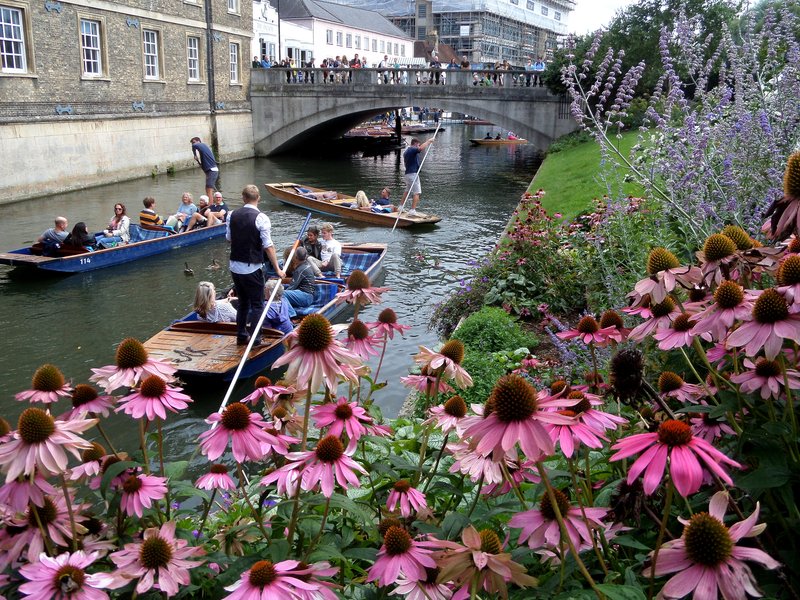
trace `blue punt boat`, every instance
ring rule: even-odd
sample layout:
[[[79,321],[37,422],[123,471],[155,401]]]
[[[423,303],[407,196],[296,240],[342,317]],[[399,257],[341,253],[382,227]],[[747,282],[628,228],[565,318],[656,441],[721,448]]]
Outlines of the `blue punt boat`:
[[[210,323],[200,320],[193,311],[147,340],[144,345],[151,357],[171,362],[176,365],[179,376],[186,379],[203,378],[217,378],[227,381],[232,380],[245,348],[236,344],[236,323]],[[357,269],[364,271],[373,282],[380,270],[387,248],[387,244],[344,244],[342,253],[343,277]],[[271,367],[272,363],[284,353],[283,334],[275,329],[262,328],[262,345],[251,350],[240,377],[247,378],[255,376]],[[301,315],[316,313],[323,314],[330,322],[340,318],[349,307],[345,304],[336,304],[335,296],[342,288],[343,280],[331,279],[321,279],[317,281],[314,304],[297,312]]]
[[[13,250],[0,254],[0,263],[33,271],[39,270],[54,273],[70,274],[114,266],[169,251],[176,248],[196,244],[225,234],[225,224],[220,224],[209,227],[201,227],[187,232],[175,234],[164,230],[153,230],[145,229],[135,224],[130,224],[131,243],[93,251],[61,247],[58,256],[42,256],[40,245]]]

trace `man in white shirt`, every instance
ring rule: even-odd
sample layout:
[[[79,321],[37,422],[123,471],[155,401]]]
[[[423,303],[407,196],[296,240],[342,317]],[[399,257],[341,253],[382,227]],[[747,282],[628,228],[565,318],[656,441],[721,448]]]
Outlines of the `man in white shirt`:
[[[320,229],[322,237],[320,243],[322,247],[320,260],[310,256],[306,259],[323,271],[333,272],[336,278],[340,278],[342,269],[341,257],[342,247],[341,243],[333,238],[334,230],[332,223],[324,223]]]

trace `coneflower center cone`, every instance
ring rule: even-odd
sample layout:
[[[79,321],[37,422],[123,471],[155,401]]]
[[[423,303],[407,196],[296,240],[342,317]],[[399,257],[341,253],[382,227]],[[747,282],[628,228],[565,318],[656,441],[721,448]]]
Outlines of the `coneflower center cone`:
[[[98,461],[107,454],[106,449],[100,444],[96,442],[92,442],[92,446],[82,452],[81,458],[83,463]]]
[[[650,305],[650,309],[654,317],[663,317],[668,315],[674,311],[675,307],[675,303],[671,298],[667,297],[663,302]]]
[[[777,274],[777,278],[778,284],[782,286],[800,284],[800,256],[794,255],[786,258],[781,264]]]
[[[689,330],[693,327],[693,323],[690,320],[690,315],[684,312],[678,315],[674,320],[672,324],[672,330],[679,332],[684,332]]]
[[[779,376],[782,372],[779,363],[776,361],[767,359],[762,357],[757,360],[755,367],[755,371],[757,375],[766,378]]]
[[[385,324],[391,325],[397,323],[397,316],[394,310],[390,308],[384,308],[379,314],[378,318],[378,322]]]
[[[369,336],[369,330],[366,325],[361,320],[355,319],[348,327],[348,336],[356,340],[366,340]]]
[[[800,253],[800,238],[794,237],[790,242],[786,250],[791,253]]]
[[[300,346],[304,349],[310,352],[318,352],[327,349],[331,344],[333,340],[333,335],[329,321],[321,315],[316,314],[312,314],[305,317],[298,328],[298,335],[297,339]]]
[[[148,361],[148,354],[142,343],[138,340],[134,338],[125,338],[119,345],[116,352],[115,360],[116,366],[122,369],[141,367]]]
[[[228,467],[225,465],[216,463],[211,465],[209,469],[210,472],[216,474],[226,474],[228,471]]]
[[[288,411],[284,407],[278,406],[272,410],[271,415],[275,420],[281,420],[285,419],[288,415]]]
[[[787,318],[789,313],[788,310],[788,305],[784,297],[774,288],[770,288],[763,291],[756,301],[752,311],[752,315],[757,322],[764,324],[770,324]]]
[[[272,384],[271,380],[265,376],[259,376],[256,380],[254,384],[254,388],[257,389],[269,386]]]
[[[173,552],[169,542],[161,537],[157,535],[152,537],[145,539],[140,549],[139,556],[141,562],[144,567],[148,569],[156,569],[167,566],[172,558]]]
[[[344,455],[344,448],[342,442],[337,436],[329,435],[320,440],[317,445],[315,452],[318,459],[323,462],[330,463],[336,462],[339,459]]]
[[[499,554],[502,550],[502,545],[498,535],[493,531],[489,529],[484,529],[479,532],[481,542],[480,551],[492,554]]]
[[[460,365],[464,357],[465,350],[463,342],[457,339],[451,339],[443,345],[439,352],[444,356],[450,359],[455,363]]]
[[[735,243],[727,236],[720,234],[713,234],[706,239],[703,250],[706,260],[711,262],[724,259],[734,254],[737,249]]]
[[[568,390],[569,386],[565,380],[556,380],[551,383],[549,387],[552,395],[558,394],[566,390],[567,395],[568,394],[572,393]]]
[[[366,289],[370,287],[370,283],[369,278],[364,271],[356,269],[350,275],[347,279],[347,288],[352,291]]]
[[[0,418],[0,437],[7,435],[11,430],[11,426],[7,420],[1,417]]]
[[[412,541],[410,536],[406,530],[401,527],[392,526],[389,527],[384,536],[384,544],[388,555],[393,556],[406,553],[411,547]]]
[[[18,431],[21,439],[28,444],[36,444],[46,441],[55,431],[55,425],[53,417],[43,410],[33,407],[24,410],[21,414],[18,420]]]
[[[255,563],[251,568],[248,578],[250,584],[255,587],[262,588],[275,581],[277,577],[277,573],[272,562],[267,560],[263,560]]]
[[[123,489],[126,493],[131,494],[136,492],[143,486],[142,482],[139,478],[134,475],[127,477],[122,486]]]
[[[70,565],[64,565],[63,567],[59,568],[53,578],[54,587],[63,592],[63,585],[69,583],[69,589],[73,591],[77,591],[82,588],[85,581],[85,574],[83,570],[77,567]]]
[[[516,374],[511,374],[500,377],[491,394],[492,408],[497,417],[501,422],[508,423],[527,420],[537,409],[536,391],[526,380]]]
[[[714,299],[717,305],[723,309],[730,309],[736,307],[743,301],[744,297],[743,288],[737,283],[733,281],[727,280],[720,284],[714,294]]]
[[[140,394],[147,398],[160,398],[166,391],[166,381],[155,375],[151,375],[143,380],[140,389]]]
[[[251,412],[249,408],[240,402],[236,402],[229,405],[224,411],[221,418],[221,423],[226,429],[236,431],[246,429],[249,425]]]
[[[544,493],[540,502],[540,510],[543,517],[552,521],[557,519],[548,493]],[[553,491],[560,514],[564,517],[570,508],[570,503],[568,497],[561,490],[554,489]]]
[[[588,398],[582,392],[578,391],[573,391],[568,394],[567,398],[573,400],[578,400],[577,404],[576,404],[569,408],[576,413],[586,412],[591,408],[591,404]]]
[[[649,275],[654,275],[661,271],[679,267],[680,263],[673,253],[663,247],[653,248],[648,257],[647,264],[647,271]]]
[[[680,376],[673,372],[669,371],[663,371],[659,377],[658,383],[659,393],[668,393],[679,389],[684,384],[684,380]]]
[[[353,416],[353,411],[351,406],[347,402],[342,404],[337,404],[335,410],[334,408],[334,413],[337,419],[343,420],[347,420]]]
[[[51,364],[45,364],[38,368],[32,379],[32,389],[39,391],[53,392],[60,389],[64,386],[65,382],[63,375],[58,368]]]
[[[29,503],[28,512],[28,523],[30,527],[37,528],[38,524],[35,516],[38,515],[39,519],[44,526],[55,521],[57,517],[57,509],[55,503],[49,498],[45,496],[43,506],[37,506],[31,502]]]
[[[461,418],[465,416],[467,411],[466,403],[462,397],[456,394],[447,400],[444,405],[444,412],[448,415],[457,418]]]
[[[402,479],[404,480],[399,480],[393,484],[393,488],[396,492],[405,493],[411,488],[410,481]]]
[[[72,405],[76,408],[94,400],[98,397],[98,393],[92,386],[85,384],[78,384],[75,388],[72,394]]]
[[[378,531],[381,537],[384,538],[386,534],[391,527],[397,527],[402,529],[403,525],[402,521],[394,517],[386,517],[378,524]]]
[[[738,250],[747,250],[752,248],[752,241],[749,235],[741,227],[734,225],[727,225],[721,232],[721,234],[731,239],[736,246]]]
[[[583,334],[591,334],[597,332],[599,329],[599,324],[593,316],[588,315],[583,317],[579,322],[576,328],[579,333]]]
[[[671,447],[688,445],[692,438],[691,426],[681,421],[673,420],[667,420],[660,424],[658,430],[658,441]]]
[[[712,567],[720,564],[731,556],[733,544],[728,528],[718,519],[704,512],[693,515],[690,521],[684,528],[683,536],[687,555],[693,562]]]
[[[608,309],[601,316],[599,324],[601,328],[612,327],[621,328],[625,325],[622,318],[616,311]]]

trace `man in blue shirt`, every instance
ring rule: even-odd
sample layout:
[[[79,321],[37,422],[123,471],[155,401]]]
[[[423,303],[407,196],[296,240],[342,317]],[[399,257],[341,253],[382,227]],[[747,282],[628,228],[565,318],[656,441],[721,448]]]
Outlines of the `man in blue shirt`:
[[[206,190],[206,194],[209,198],[213,197],[213,194],[216,189],[216,184],[219,174],[219,169],[213,153],[210,147],[202,142],[198,136],[191,139],[193,156],[196,162],[200,165],[206,176],[205,186]]]
[[[411,209],[408,213],[409,216],[417,216],[416,208],[418,204],[421,191],[421,186],[419,181],[418,172],[421,164],[420,157],[421,151],[426,149],[433,141],[434,137],[422,143],[417,139],[413,138],[410,145],[405,151],[403,156],[405,167],[405,175],[406,191],[404,195],[404,201],[407,201],[409,195],[413,196]]]

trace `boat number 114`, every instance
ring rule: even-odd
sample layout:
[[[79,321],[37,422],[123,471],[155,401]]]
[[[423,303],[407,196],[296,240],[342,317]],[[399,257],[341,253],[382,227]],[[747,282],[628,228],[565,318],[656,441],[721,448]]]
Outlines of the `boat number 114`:
[[[91,258],[81,258],[80,260],[80,264],[84,265],[85,264],[90,264],[91,262]]]

